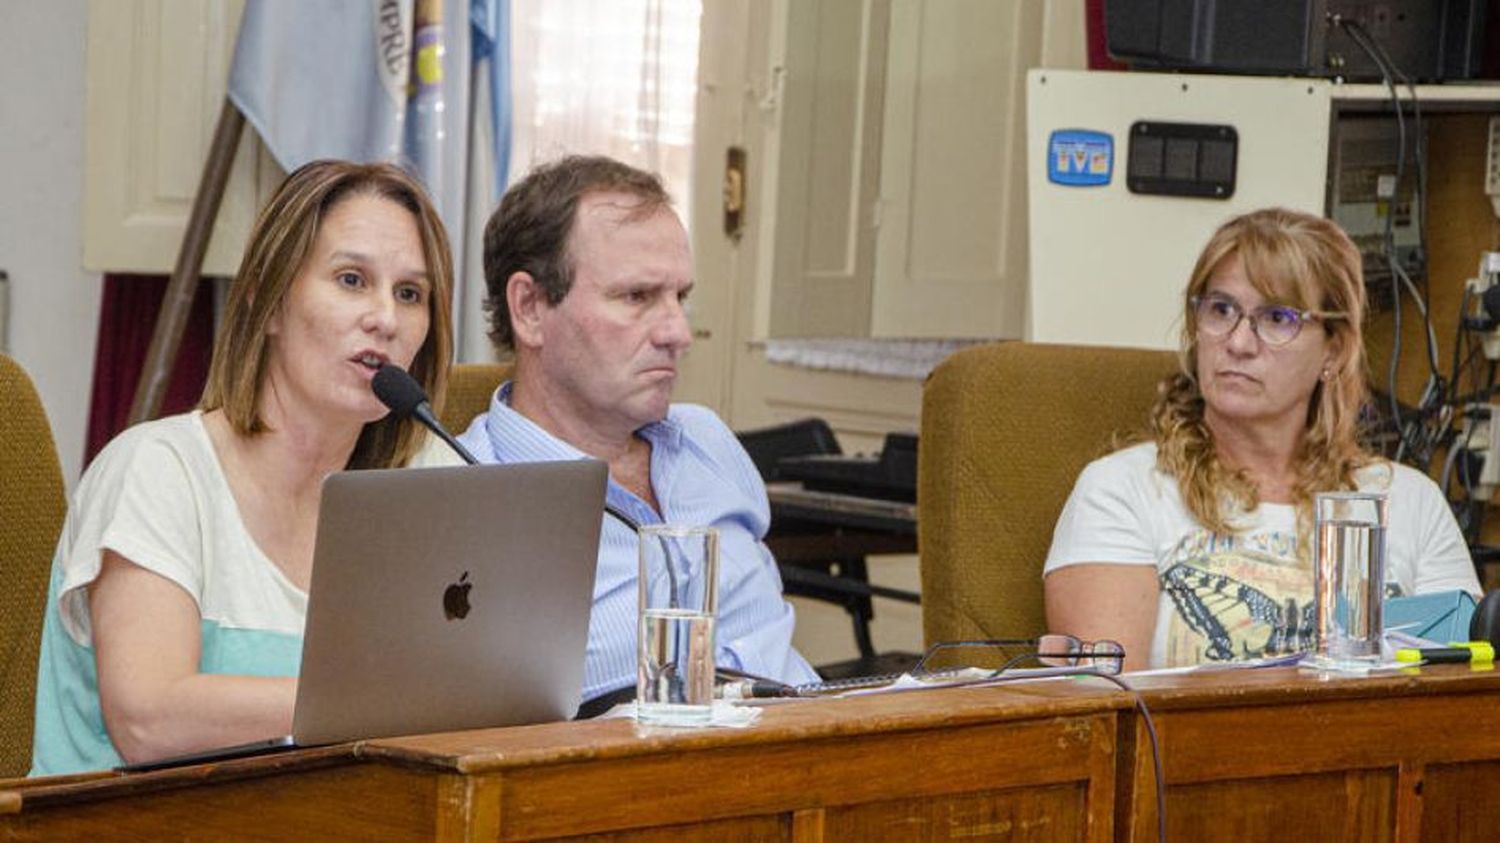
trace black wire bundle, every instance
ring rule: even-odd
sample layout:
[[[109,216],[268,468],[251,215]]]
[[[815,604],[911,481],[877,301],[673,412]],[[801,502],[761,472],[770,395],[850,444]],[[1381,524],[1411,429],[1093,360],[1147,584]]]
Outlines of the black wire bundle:
[[[1418,289],[1399,260],[1394,233],[1395,213],[1406,174],[1407,134],[1405,111],[1396,86],[1398,81],[1408,89],[1414,117],[1416,179],[1415,200],[1419,217],[1419,253],[1425,261],[1426,251],[1427,194],[1425,158],[1421,137],[1421,108],[1415,84],[1394,63],[1387,52],[1359,21],[1339,15],[1333,15],[1330,22],[1343,29],[1353,43],[1363,51],[1380,71],[1396,116],[1398,145],[1396,161],[1395,187],[1387,210],[1383,235],[1383,248],[1392,277],[1393,341],[1387,376],[1389,405],[1397,440],[1394,458],[1398,461],[1407,461],[1426,471],[1439,442],[1447,433],[1448,407],[1445,400],[1447,391],[1438,360],[1436,339],[1429,312],[1429,291]],[[1417,405],[1405,418],[1397,397],[1397,379],[1402,349],[1402,288],[1411,295],[1425,326],[1429,376]]]
[[[1483,306],[1478,317],[1469,317],[1474,291],[1466,286],[1459,310],[1450,377],[1445,385],[1438,366],[1435,337],[1430,316],[1430,284],[1420,294],[1400,263],[1394,246],[1394,206],[1385,218],[1384,247],[1393,278],[1394,338],[1388,376],[1389,399],[1398,442],[1394,456],[1427,471],[1437,448],[1448,447],[1440,478],[1442,490],[1455,510],[1466,539],[1479,559],[1478,535],[1486,503],[1476,496],[1478,462],[1471,458],[1474,444],[1488,449],[1489,442],[1474,443],[1475,432],[1481,424],[1500,424],[1500,418],[1493,418],[1485,405],[1499,390],[1495,387],[1496,361],[1487,359],[1481,343],[1475,344],[1473,334],[1497,329],[1496,321]],[[1409,91],[1415,124],[1416,202],[1420,216],[1419,251],[1426,261],[1427,177],[1421,131],[1421,106],[1414,83],[1397,67],[1381,44],[1356,20],[1332,14],[1328,20],[1343,30],[1380,70],[1397,119],[1398,150],[1395,200],[1399,198],[1405,163],[1407,138],[1404,111],[1395,85],[1399,80]],[[1395,394],[1402,340],[1401,287],[1408,289],[1425,323],[1430,375],[1417,406],[1404,418]],[[1458,501],[1451,488],[1455,473],[1463,487],[1464,498]],[[1500,459],[1500,454],[1487,454],[1487,459]],[[1467,380],[1469,393],[1460,391]],[[1462,436],[1456,429],[1464,422]]]

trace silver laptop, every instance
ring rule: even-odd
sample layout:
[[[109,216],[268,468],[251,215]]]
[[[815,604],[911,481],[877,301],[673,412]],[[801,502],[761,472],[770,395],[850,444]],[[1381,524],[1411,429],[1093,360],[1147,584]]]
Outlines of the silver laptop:
[[[125,767],[140,770],[257,754],[288,746],[308,746],[377,737],[566,720],[579,708],[607,472],[605,462],[581,461],[344,472],[328,477],[323,487],[292,736]]]

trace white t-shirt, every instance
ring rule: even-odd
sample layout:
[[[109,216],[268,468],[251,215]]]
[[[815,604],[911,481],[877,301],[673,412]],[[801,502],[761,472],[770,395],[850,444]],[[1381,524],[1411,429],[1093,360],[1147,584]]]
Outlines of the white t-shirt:
[[[1044,573],[1081,562],[1155,566],[1160,592],[1150,663],[1155,668],[1247,658],[1309,646],[1313,632],[1313,574],[1310,559],[1299,559],[1296,508],[1289,504],[1262,503],[1255,511],[1233,522],[1241,530],[1233,535],[1214,534],[1198,524],[1183,505],[1175,479],[1156,469],[1156,444],[1144,442],[1092,462],[1082,472],[1056,526]],[[1454,589],[1481,592],[1465,542],[1440,490],[1431,479],[1410,467],[1382,462],[1362,470],[1356,479],[1362,491],[1388,490],[1387,586],[1407,595]]]
[[[134,426],[113,440],[89,466],[72,501],[56,551],[45,616],[38,679],[33,775],[52,774],[110,767],[121,762],[105,730],[99,703],[87,588],[99,575],[105,548],[179,585],[197,604],[201,617],[201,673],[296,677],[299,668],[307,598],[263,553],[246,530],[199,411]]]

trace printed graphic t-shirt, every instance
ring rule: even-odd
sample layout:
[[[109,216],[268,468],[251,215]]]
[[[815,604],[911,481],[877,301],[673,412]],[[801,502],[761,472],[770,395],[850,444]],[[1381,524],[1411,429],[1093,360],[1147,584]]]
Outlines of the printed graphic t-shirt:
[[[1244,659],[1311,648],[1314,633],[1312,553],[1300,554],[1297,518],[1293,505],[1266,503],[1235,521],[1240,530],[1232,535],[1215,534],[1199,525],[1183,505],[1175,480],[1157,469],[1155,443],[1143,443],[1094,461],[1082,472],[1056,526],[1044,572],[1079,563],[1155,565],[1160,592],[1150,666],[1163,667]],[[1386,581],[1388,590],[1407,595],[1454,589],[1481,592],[1464,540],[1440,490],[1429,478],[1409,467],[1382,462],[1362,470],[1357,479],[1361,490],[1389,492]]]

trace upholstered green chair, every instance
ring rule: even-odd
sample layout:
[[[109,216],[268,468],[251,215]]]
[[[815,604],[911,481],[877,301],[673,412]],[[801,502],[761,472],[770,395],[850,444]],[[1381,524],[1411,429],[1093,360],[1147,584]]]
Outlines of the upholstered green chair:
[[[918,529],[924,632],[927,642],[979,638],[1030,638],[1045,631],[1041,570],[1059,514],[1082,467],[1108,452],[1126,436],[1144,432],[1158,382],[1177,366],[1173,352],[1007,342],[966,349],[949,357],[933,372],[924,388],[918,478]]]
[[[6,411],[0,414],[0,578],[4,578],[0,591],[0,778],[24,775],[30,767],[37,660],[50,565],[62,525],[66,507],[63,477],[47,415],[28,375],[14,360],[0,353],[0,400]]]
[[[510,377],[514,367],[511,363],[489,364],[454,364],[450,370],[446,398],[438,416],[446,428],[456,435],[466,430],[474,417],[486,411],[494,391],[499,384]]]

